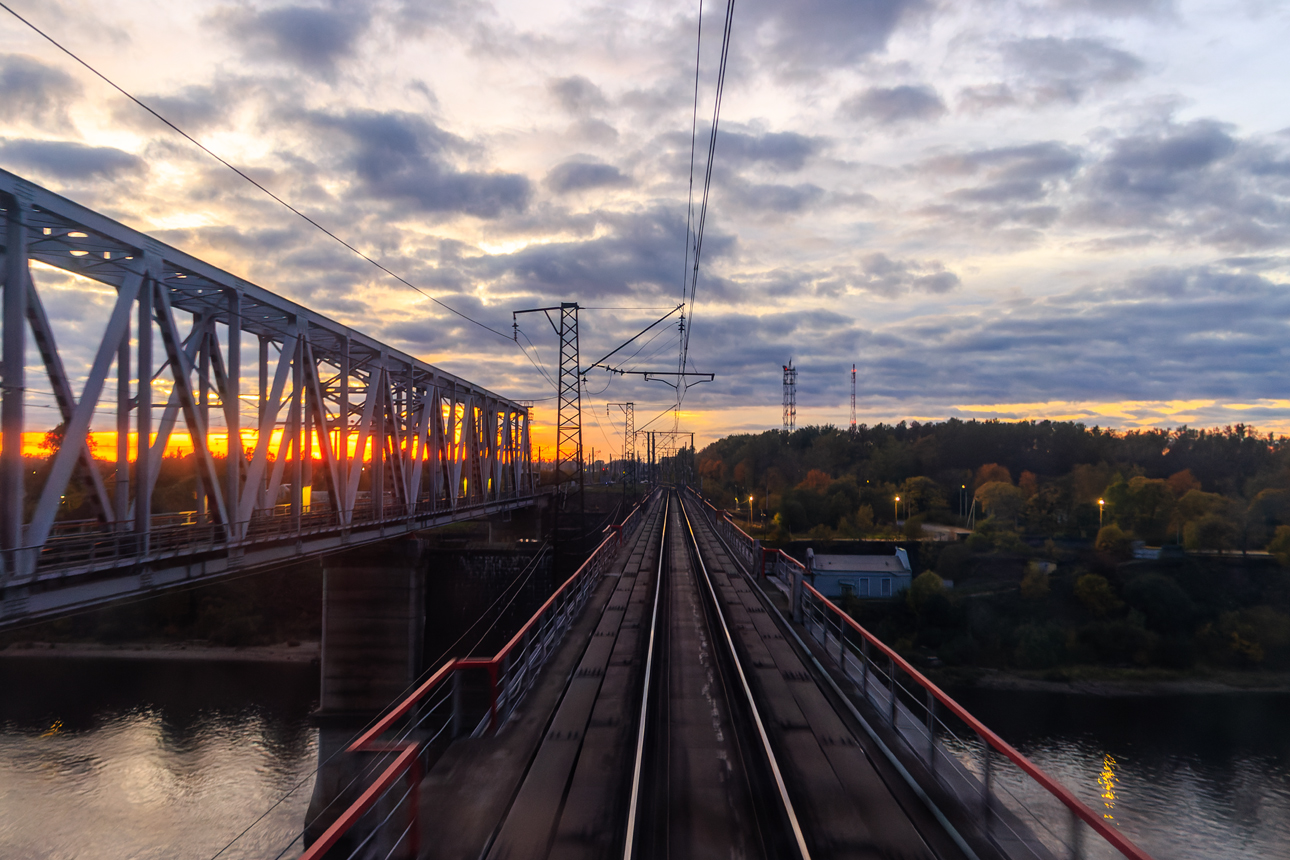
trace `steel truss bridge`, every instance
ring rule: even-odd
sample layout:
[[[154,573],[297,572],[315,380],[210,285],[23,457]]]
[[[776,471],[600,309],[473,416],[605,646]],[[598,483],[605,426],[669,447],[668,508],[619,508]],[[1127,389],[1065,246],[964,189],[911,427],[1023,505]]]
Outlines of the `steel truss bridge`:
[[[532,504],[538,477],[531,467],[528,408],[392,348],[5,171],[0,171],[0,205],[3,209],[3,391],[0,464],[0,626],[233,572],[251,570]],[[41,273],[32,261],[110,286],[117,294],[78,398],[37,288]],[[184,434],[191,443],[192,512],[159,514],[154,500],[168,444]],[[28,420],[27,328],[44,369],[57,412]],[[22,454],[22,439],[61,421],[62,443],[41,469]],[[116,440],[115,461],[95,460],[89,434],[92,417],[110,414]],[[93,517],[69,521],[64,495],[84,493]],[[211,452],[222,431],[229,456]],[[105,389],[115,383],[115,409],[104,402]]]

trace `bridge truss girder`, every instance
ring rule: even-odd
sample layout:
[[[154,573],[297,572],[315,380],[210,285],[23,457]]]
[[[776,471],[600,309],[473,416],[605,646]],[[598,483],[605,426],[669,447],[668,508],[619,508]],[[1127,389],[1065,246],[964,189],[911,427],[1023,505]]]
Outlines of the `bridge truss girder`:
[[[69,585],[76,576],[190,565],[190,557],[239,559],[273,542],[293,541],[299,555],[310,554],[310,539],[351,544],[461,513],[463,517],[534,496],[536,476],[531,467],[528,409],[150,238],[5,171],[0,171],[0,206],[5,217],[0,475],[0,624],[20,605],[9,598]],[[117,295],[80,396],[75,395],[31,268],[34,261],[111,286]],[[21,437],[31,429],[24,407],[27,329],[47,374],[64,433],[42,486],[29,494]],[[196,509],[181,517],[156,515],[153,499],[167,446],[178,429],[192,440]],[[116,464],[107,481],[92,455],[89,432],[114,367]],[[96,522],[73,525],[60,520],[61,500],[72,484],[84,485]],[[258,387],[245,385],[242,336],[258,346]],[[211,449],[212,410],[227,433],[223,469]]]

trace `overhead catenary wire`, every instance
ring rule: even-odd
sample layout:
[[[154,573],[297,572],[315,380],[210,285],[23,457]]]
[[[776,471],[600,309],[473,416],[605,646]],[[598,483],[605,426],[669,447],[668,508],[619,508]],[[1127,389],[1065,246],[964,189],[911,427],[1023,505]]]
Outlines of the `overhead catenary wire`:
[[[702,249],[715,157],[721,107],[730,46],[735,0],[727,0],[722,36],[722,42],[709,136],[707,158],[700,209],[696,224],[691,228],[693,205],[693,179],[695,144],[697,133],[697,114],[699,79],[699,57],[701,49],[702,19],[702,0],[700,0],[700,17],[697,40],[694,109],[692,134],[690,181],[690,201],[687,206],[687,227],[685,257],[688,264],[692,258],[692,267],[685,273],[689,280],[688,286],[683,286],[683,300],[688,302],[688,326],[683,327],[678,357],[678,373],[684,372],[688,366],[688,347],[692,330]],[[676,404],[678,411],[688,389],[684,376],[678,377]]]
[[[514,342],[512,337],[456,309],[434,296],[367,254],[325,226],[272,191],[239,168],[222,157],[150,106],[126,90],[82,58],[0,0],[0,7],[67,56],[196,147],[279,204],[321,232],[385,274],[452,314],[505,340]],[[528,357],[527,351],[517,343],[523,353]]]

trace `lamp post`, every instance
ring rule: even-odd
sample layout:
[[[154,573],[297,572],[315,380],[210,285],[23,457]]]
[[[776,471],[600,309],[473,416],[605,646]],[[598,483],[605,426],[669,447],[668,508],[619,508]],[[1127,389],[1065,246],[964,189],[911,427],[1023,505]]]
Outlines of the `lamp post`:
[[[754,496],[750,494],[748,498],[749,510],[749,528],[752,529],[753,506]]]
[[[894,501],[894,518],[896,526],[899,526],[899,517],[898,513],[899,509],[900,496],[896,495]]]
[[[960,505],[961,511],[961,515],[966,516],[966,496],[965,491],[966,489],[965,484],[961,486],[961,500]]]
[[[1101,529],[1103,522],[1103,515],[1105,502],[1103,498],[1099,498],[1097,501],[1099,508],[1099,530]]]

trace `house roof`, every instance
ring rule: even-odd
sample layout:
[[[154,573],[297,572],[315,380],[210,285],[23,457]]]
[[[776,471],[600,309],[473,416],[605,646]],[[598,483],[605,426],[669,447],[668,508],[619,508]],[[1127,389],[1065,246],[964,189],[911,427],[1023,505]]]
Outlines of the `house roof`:
[[[901,574],[909,572],[897,555],[815,555],[813,568],[816,572],[839,573],[888,573]]]

